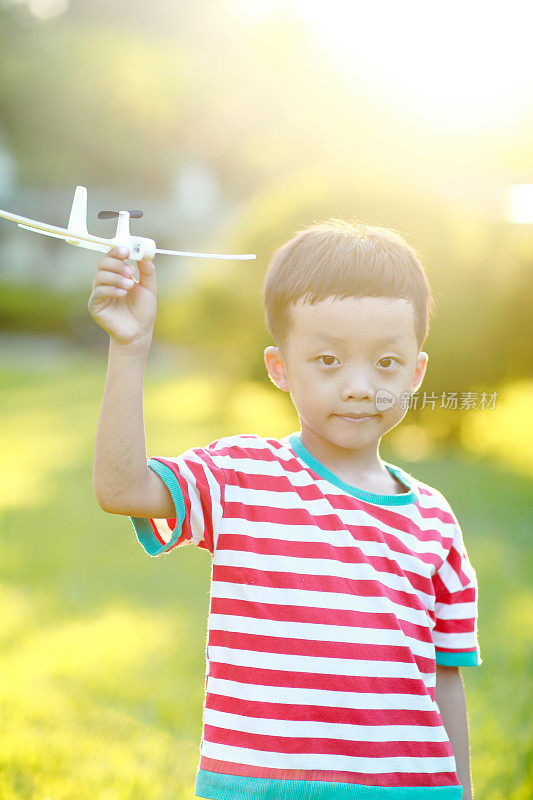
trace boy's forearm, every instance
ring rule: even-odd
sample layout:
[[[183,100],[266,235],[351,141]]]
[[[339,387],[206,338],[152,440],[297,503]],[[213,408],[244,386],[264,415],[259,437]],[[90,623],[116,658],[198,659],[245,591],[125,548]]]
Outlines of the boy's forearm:
[[[449,738],[456,762],[458,778],[463,787],[463,795],[462,800],[473,800],[473,794],[471,774],[468,720],[466,699],[463,681],[459,668],[437,666],[436,700],[440,710],[442,720]]]
[[[105,388],[97,429],[93,468],[93,484],[97,500],[104,510],[119,513],[121,508],[127,506],[128,499],[145,478],[148,471],[147,461],[143,409],[143,389],[144,375],[150,344],[132,349],[121,345],[111,338]]]

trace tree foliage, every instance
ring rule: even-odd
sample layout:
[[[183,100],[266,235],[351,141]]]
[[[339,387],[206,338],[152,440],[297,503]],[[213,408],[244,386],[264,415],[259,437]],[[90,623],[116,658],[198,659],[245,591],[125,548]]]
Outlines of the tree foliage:
[[[257,262],[218,262],[195,283],[161,293],[157,335],[164,340],[188,345],[219,368],[252,377],[264,376],[262,351],[270,341],[263,322],[260,285],[273,251],[302,227],[329,217],[355,219],[396,228],[421,255],[435,295],[437,309],[425,347],[431,355],[425,386],[435,391],[461,391],[477,385],[491,388],[512,377],[532,374],[530,294],[533,235],[503,222],[487,199],[486,187],[498,192],[533,169],[530,117],[502,129],[465,132],[451,125],[445,130],[424,126],[400,107],[393,108],[361,82],[335,71],[306,30],[290,13],[290,4],[263,18],[241,20],[231,0],[199,0],[194,4],[167,4],[160,0],[134,7],[122,0],[86,2],[74,0],[66,14],[42,24],[20,6],[0,7],[0,110],[6,141],[17,161],[21,184],[34,187],[63,183],[119,185],[166,196],[181,162],[192,155],[205,164],[220,186],[221,216],[207,221],[215,251],[257,252]],[[13,311],[25,305],[20,294],[3,324],[21,328],[29,315]],[[61,329],[72,331],[72,314],[56,304]],[[48,325],[31,295],[32,328]]]

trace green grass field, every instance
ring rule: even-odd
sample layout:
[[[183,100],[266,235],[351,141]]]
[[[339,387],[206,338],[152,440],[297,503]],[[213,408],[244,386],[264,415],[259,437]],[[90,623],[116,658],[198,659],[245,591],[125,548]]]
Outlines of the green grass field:
[[[200,744],[210,566],[209,554],[191,546],[176,550],[167,557],[151,558],[140,547],[129,519],[104,513],[97,505],[92,488],[92,452],[105,375],[104,354],[52,370],[10,371],[2,376],[4,454],[0,487],[1,528],[0,779],[0,800],[192,800]],[[383,447],[381,455],[444,492],[462,524],[467,549],[479,579],[479,636],[483,665],[462,670],[469,708],[473,779],[476,800],[527,800],[533,796],[531,713],[533,707],[531,672],[533,628],[532,550],[527,522],[532,483],[522,476],[497,469],[490,461],[457,456],[410,463],[400,462]],[[224,386],[194,374],[175,381],[148,367],[145,407],[148,455],[170,456],[228,434],[251,432],[281,436],[299,428],[296,414],[271,385]]]

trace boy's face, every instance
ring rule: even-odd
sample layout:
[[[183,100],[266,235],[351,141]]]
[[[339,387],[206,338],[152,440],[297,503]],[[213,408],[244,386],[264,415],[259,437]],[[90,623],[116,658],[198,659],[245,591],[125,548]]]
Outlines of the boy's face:
[[[276,347],[267,347],[264,354],[266,366],[271,379],[280,389],[289,392],[300,418],[303,444],[316,456],[331,460],[354,457],[355,451],[368,466],[376,459],[380,438],[399,423],[406,413],[408,404],[401,400],[416,391],[422,383],[427,363],[427,354],[418,350],[415,329],[414,309],[412,303],[404,299],[376,297],[344,298],[331,297],[314,305],[300,301],[291,306],[291,329],[283,351]],[[365,415],[359,422],[342,415]]]

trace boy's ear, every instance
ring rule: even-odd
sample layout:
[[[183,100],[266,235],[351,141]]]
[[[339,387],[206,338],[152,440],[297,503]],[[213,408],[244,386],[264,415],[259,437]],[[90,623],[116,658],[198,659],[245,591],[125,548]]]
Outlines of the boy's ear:
[[[418,356],[417,364],[414,375],[413,380],[412,389],[412,393],[415,393],[420,387],[424,378],[426,371],[429,358],[428,354],[421,350]]]
[[[272,346],[268,346],[264,352],[264,358],[266,367],[270,380],[279,388],[284,391],[290,392],[290,388],[287,377],[282,353],[278,347]]]

